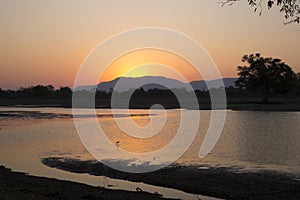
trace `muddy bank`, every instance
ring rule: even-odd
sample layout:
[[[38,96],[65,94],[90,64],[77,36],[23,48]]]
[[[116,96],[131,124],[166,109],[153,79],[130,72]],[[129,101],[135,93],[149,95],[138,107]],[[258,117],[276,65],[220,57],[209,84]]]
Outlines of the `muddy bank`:
[[[154,114],[94,114],[96,115],[90,114],[79,114],[75,115],[71,114],[49,113],[45,113],[38,111],[0,111],[0,120],[3,119],[7,120],[8,119],[53,119],[57,118],[60,119],[79,118],[95,118],[93,117],[102,118],[109,118],[134,117],[144,117],[151,116]]]
[[[82,161],[75,159],[65,159],[52,157],[42,159],[43,164],[47,165],[47,166],[77,173],[87,173],[98,176],[106,176],[112,178],[121,179],[138,182],[143,182],[149,184],[177,189],[190,193],[205,195],[225,199],[241,200],[245,199],[271,199],[275,200],[284,199],[300,199],[300,181],[295,179],[292,175],[275,172],[245,172],[237,171],[227,168],[214,168],[202,169],[197,166],[185,166],[173,165],[163,169],[154,172],[139,174],[131,174],[118,171],[110,168],[96,161]]]
[[[299,98],[283,100],[282,99],[278,100],[271,101],[267,103],[262,103],[259,99],[255,98],[227,98],[227,106],[226,104],[227,109],[237,110],[260,111],[300,111],[300,100]],[[6,100],[0,100],[0,106],[8,106],[15,107],[32,108],[53,107],[68,108],[72,108],[72,101],[62,102],[58,100],[54,101],[31,101],[33,102]],[[142,100],[135,104],[130,106],[130,109],[149,109],[154,104],[160,104],[166,109],[176,109],[180,108],[180,105],[169,102],[149,102],[146,100]],[[199,107],[193,108],[186,107],[186,109],[190,109],[211,110],[211,104],[209,98],[202,99],[198,99]],[[101,109],[109,109],[112,107],[108,105],[110,102],[106,104],[96,103],[94,108]],[[216,105],[216,108],[224,109],[224,105]]]
[[[126,199],[131,200],[139,200],[143,199],[148,200],[157,200],[166,199],[157,194],[152,194],[141,191],[137,192],[132,192],[120,190],[111,190],[103,188],[90,186],[84,184],[76,183],[68,181],[64,181],[40,177],[30,176],[23,173],[13,172],[9,169],[5,168],[4,166],[0,166],[0,199],[3,200],[28,199],[35,200],[113,200],[122,200]]]

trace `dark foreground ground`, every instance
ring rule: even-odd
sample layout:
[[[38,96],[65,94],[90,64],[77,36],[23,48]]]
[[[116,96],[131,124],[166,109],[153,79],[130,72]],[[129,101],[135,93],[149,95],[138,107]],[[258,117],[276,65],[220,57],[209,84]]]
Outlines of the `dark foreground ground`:
[[[119,190],[111,190],[98,187],[94,187],[82,184],[66,181],[62,181],[54,179],[30,176],[23,173],[14,172],[0,165],[0,200],[157,200],[164,199],[158,194],[152,194],[144,192],[131,192]]]
[[[52,157],[53,158],[45,158],[41,161],[46,165],[55,168],[78,173],[87,173],[98,176],[103,175],[108,177],[146,183],[154,185],[178,189],[190,193],[199,194],[231,200],[260,200],[264,199],[269,200],[300,200],[300,181],[295,179],[292,175],[274,172],[238,172],[231,169],[218,167],[220,168],[199,169],[199,166],[183,166],[173,165],[163,169],[154,172],[139,174],[131,174],[118,171],[107,167],[99,162],[93,161],[82,161],[74,159],[64,159]]]

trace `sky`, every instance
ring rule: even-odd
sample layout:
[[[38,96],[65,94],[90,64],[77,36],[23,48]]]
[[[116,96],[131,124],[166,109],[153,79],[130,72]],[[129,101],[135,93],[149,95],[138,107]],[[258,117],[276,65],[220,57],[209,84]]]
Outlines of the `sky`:
[[[0,0],[0,87],[4,89],[14,89],[39,84],[51,84],[56,87],[63,86],[73,86],[76,75],[82,63],[97,45],[114,35],[132,29],[142,27],[160,27],[178,31],[192,38],[204,48],[216,64],[223,77],[236,77],[236,67],[241,64],[241,57],[245,54],[260,52],[263,56],[279,57],[292,67],[295,72],[300,72],[300,24],[283,25],[283,14],[279,13],[277,9],[267,10],[265,7],[261,17],[247,5],[246,0],[238,2],[232,6],[221,7],[219,1],[209,0],[113,0],[106,1],[102,0],[48,0],[28,0],[24,1],[14,0]],[[163,75],[172,78],[177,78],[175,74],[160,69],[160,65],[168,66],[177,70],[189,81],[201,79],[200,75],[196,73],[191,64],[179,56],[171,53],[157,50],[142,50],[131,52],[115,58],[108,68],[99,81],[108,81],[119,76]],[[129,72],[136,66],[143,66],[138,70]]]

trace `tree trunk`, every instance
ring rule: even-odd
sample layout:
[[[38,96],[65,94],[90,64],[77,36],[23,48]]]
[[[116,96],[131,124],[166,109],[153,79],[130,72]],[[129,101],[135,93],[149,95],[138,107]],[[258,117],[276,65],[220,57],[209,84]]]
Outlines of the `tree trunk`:
[[[270,90],[269,86],[267,84],[265,87],[265,94],[263,95],[265,95],[262,101],[264,103],[268,103],[269,102]]]

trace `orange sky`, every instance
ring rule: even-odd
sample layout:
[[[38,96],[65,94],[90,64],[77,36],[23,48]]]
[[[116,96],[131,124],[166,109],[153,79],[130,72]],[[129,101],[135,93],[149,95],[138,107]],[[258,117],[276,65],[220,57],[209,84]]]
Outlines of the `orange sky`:
[[[146,76],[156,76],[154,75],[164,76],[176,79],[180,79],[183,81],[176,73],[177,72],[187,79],[192,80],[197,80],[202,79],[201,76],[193,66],[189,62],[182,58],[176,55],[166,51],[150,49],[144,49],[142,50],[133,51],[118,58],[110,65],[108,67],[101,78],[100,77],[100,82],[104,81],[108,81],[115,78],[123,76],[133,77]],[[173,70],[169,70],[159,65],[169,66],[170,68],[175,70],[175,72],[170,72]]]
[[[299,57],[300,47],[300,25],[293,25],[283,26],[282,21],[282,15],[275,9],[270,11],[264,10],[261,17],[246,5],[246,1],[242,1],[230,7],[220,7],[219,1],[209,0],[169,0],[163,1],[159,0],[145,1],[136,0],[112,1],[92,0],[88,2],[79,0],[49,1],[29,0],[25,1],[11,0],[1,0],[0,5],[0,24],[1,28],[0,41],[0,88],[16,88],[39,84],[52,84],[56,86],[72,86],[78,69],[85,58],[94,47],[109,37],[120,32],[139,27],[151,26],[167,28],[177,30],[191,37],[204,47],[215,62],[224,77],[236,77],[236,66],[239,65],[241,56],[248,53],[259,52],[264,56],[279,57],[289,64],[296,72],[300,72],[300,61]],[[133,66],[155,63],[152,68],[149,64],[132,76],[145,75],[163,75],[172,77],[172,73],[159,71],[159,64],[165,65],[176,68],[190,81],[199,78],[190,65],[178,57],[162,51],[140,51],[125,55],[114,62],[103,78],[103,80],[108,80],[123,74]]]

